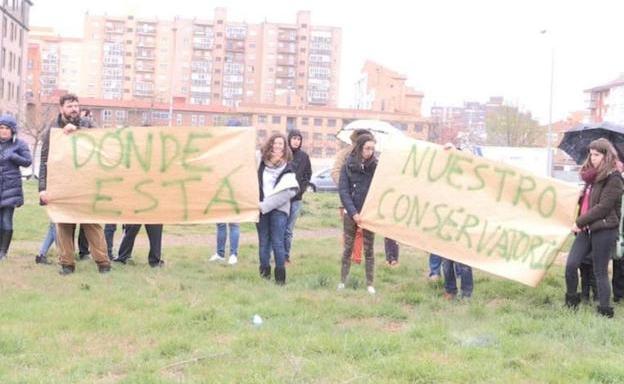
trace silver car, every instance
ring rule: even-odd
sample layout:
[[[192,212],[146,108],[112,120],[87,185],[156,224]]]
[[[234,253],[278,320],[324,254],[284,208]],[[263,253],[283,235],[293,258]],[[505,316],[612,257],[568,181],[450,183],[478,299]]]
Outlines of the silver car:
[[[333,180],[331,176],[331,168],[324,168],[319,171],[315,172],[312,176],[308,186],[308,191],[315,192],[337,192],[338,188],[336,184]]]

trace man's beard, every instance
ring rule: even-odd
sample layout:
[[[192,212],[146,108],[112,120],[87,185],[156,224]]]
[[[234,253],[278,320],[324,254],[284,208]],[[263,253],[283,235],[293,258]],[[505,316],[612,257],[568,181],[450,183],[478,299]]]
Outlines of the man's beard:
[[[80,117],[79,113],[73,116],[71,115],[67,115],[63,114],[63,118],[68,122],[73,124],[77,126],[79,125]]]

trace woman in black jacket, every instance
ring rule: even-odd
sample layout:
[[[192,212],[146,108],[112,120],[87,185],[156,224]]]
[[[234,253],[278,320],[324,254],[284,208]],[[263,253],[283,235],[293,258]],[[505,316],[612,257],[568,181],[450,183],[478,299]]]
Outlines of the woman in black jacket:
[[[361,135],[357,140],[353,150],[342,167],[339,182],[339,193],[342,204],[346,212],[343,219],[344,241],[344,247],[342,259],[341,281],[337,289],[344,289],[351,265],[351,257],[356,230],[361,223],[360,213],[370,186],[377,164],[377,160],[374,155],[375,149],[375,139],[370,135]],[[374,239],[374,233],[364,229],[363,236],[367,289],[370,294],[376,294],[373,286],[374,274],[374,255],[373,251]]]
[[[591,253],[598,292],[599,305],[597,309],[599,314],[609,317],[613,317],[613,308],[609,305],[611,292],[608,277],[608,266],[618,233],[623,185],[622,177],[617,170],[615,150],[609,141],[601,138],[590,143],[588,156],[581,168],[580,175],[585,183],[585,187],[579,201],[579,215],[572,229],[576,236],[566,263],[566,306],[576,308],[580,301],[580,296],[577,292],[578,278],[577,270],[585,256]]]
[[[7,256],[13,233],[13,217],[14,209],[23,205],[24,201],[20,167],[27,167],[31,165],[31,155],[27,144],[23,141],[17,138],[17,122],[11,115],[4,115],[0,117],[0,261]]]

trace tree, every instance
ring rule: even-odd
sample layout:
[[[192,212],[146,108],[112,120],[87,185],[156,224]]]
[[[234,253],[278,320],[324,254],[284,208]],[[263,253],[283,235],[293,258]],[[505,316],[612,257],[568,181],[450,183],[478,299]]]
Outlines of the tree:
[[[490,145],[520,147],[532,147],[542,145],[545,136],[545,132],[543,128],[539,126],[538,122],[532,118],[530,113],[524,113],[519,111],[517,107],[504,105],[492,108],[487,112],[486,121],[487,143]]]
[[[57,107],[53,104],[29,104],[27,107],[25,117],[20,123],[20,133],[28,138],[27,140],[31,146],[32,157],[33,159],[31,166],[32,175],[37,175],[35,171],[39,165],[36,161],[39,157],[37,152],[41,145],[46,130],[49,129],[50,124],[57,113]]]

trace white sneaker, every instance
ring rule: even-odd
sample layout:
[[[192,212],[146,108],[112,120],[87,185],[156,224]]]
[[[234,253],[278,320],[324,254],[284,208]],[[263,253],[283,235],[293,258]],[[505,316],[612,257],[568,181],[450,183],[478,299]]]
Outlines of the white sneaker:
[[[339,283],[337,287],[337,290],[341,290],[345,289],[345,284],[343,283]]]
[[[235,254],[231,254],[229,258],[228,263],[230,265],[234,265],[236,264],[238,260],[237,259],[237,255]]]
[[[214,254],[209,260],[210,262],[215,261],[225,261],[225,257],[222,257],[217,254]]]
[[[375,295],[376,291],[374,287],[372,286],[368,286],[367,289],[368,293],[372,295]]]

